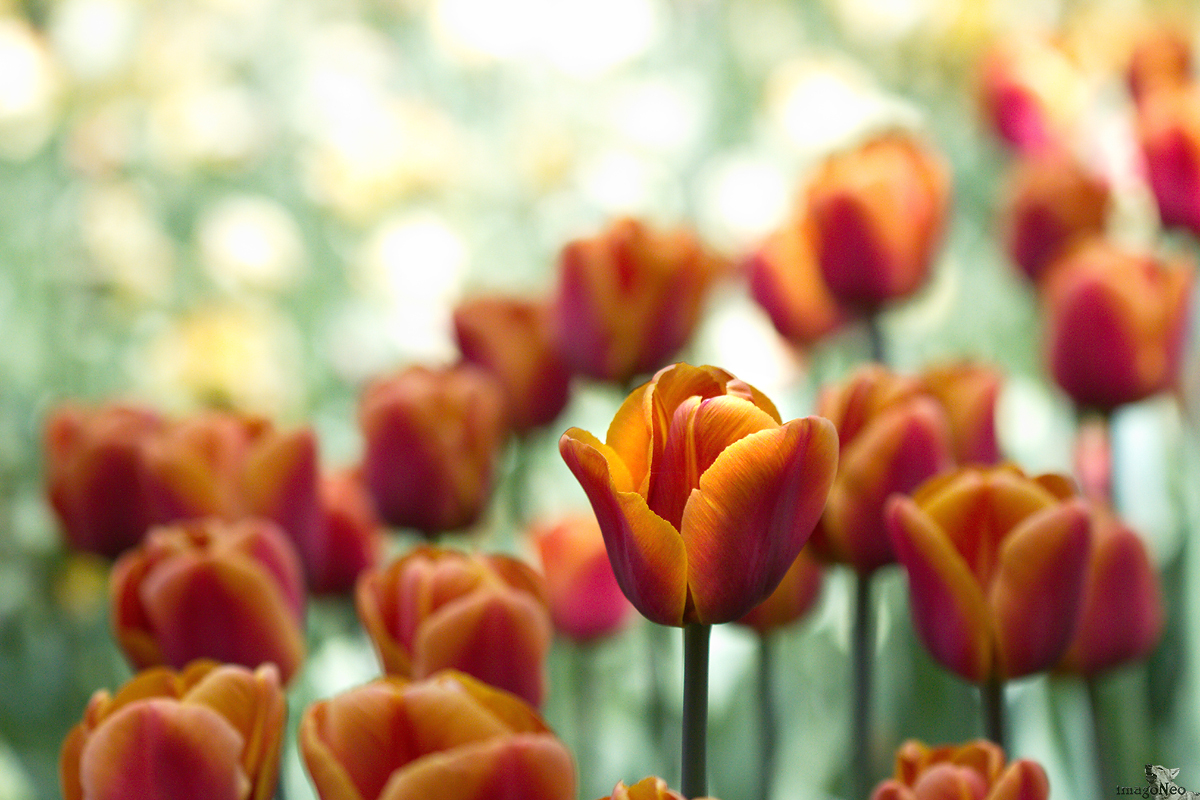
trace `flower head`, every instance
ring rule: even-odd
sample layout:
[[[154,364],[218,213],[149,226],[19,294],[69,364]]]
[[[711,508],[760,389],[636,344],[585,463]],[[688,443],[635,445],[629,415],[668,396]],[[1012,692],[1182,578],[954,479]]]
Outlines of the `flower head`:
[[[871,795],[871,800],[1049,800],[1049,783],[1044,770],[1037,763],[1022,759],[1006,765],[1004,752],[1000,747],[986,740],[976,740],[962,745],[931,748],[918,741],[909,740],[897,751],[894,777],[881,783]]]

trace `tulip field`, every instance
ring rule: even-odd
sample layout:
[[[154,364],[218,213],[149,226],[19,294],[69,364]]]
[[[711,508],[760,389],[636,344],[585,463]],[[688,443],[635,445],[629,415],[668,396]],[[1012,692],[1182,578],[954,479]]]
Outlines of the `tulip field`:
[[[1200,796],[1200,151],[1200,7],[1186,0],[376,0],[50,0],[0,5],[0,678],[0,800],[426,800],[1048,800]]]

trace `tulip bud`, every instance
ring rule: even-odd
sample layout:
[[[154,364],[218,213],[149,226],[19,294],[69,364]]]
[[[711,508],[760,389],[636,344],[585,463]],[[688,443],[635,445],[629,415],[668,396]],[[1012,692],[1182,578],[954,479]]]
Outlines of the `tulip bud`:
[[[64,800],[114,800],[167,797],[183,800],[269,800],[274,796],[286,713],[286,702],[276,668],[267,664],[252,672],[239,666],[197,660],[178,673],[159,666],[136,674],[115,696],[100,690],[90,700],[82,721],[71,730],[62,746],[59,767]]]
[[[427,535],[469,526],[479,518],[491,494],[496,462],[506,434],[503,392],[494,378],[474,366],[462,365],[454,368],[435,370],[417,366],[374,382],[362,394],[358,417],[364,437],[363,477],[382,518],[389,525],[413,528]]]
[[[825,284],[811,240],[813,230],[803,219],[791,220],[774,232],[748,260],[746,266],[751,296],[766,311],[779,334],[796,346],[809,346],[844,323],[845,314]]]
[[[139,547],[126,553],[114,564],[110,580],[111,618],[116,639],[135,668],[163,665],[181,668],[194,659],[205,658],[252,667],[269,662],[275,664],[287,684],[304,659],[304,585],[300,560],[280,528],[268,520],[250,518],[231,524],[212,519],[196,520],[152,529]]]
[[[799,554],[774,592],[735,623],[751,628],[762,636],[795,622],[808,614],[819,598],[824,576],[821,563],[810,554],[809,549],[805,547]]]
[[[814,416],[782,423],[774,404],[756,389],[715,367],[695,367],[682,363],[665,368],[628,397],[617,412],[604,443],[586,431],[571,427],[560,440],[560,453],[589,498],[601,528],[617,580],[627,598],[648,619],[664,625],[712,624],[737,620],[774,591],[808,539],[829,492],[837,464],[835,431],[830,421]]]
[[[1135,402],[1175,386],[1184,344],[1193,276],[1189,265],[1164,263],[1152,257],[1125,252],[1101,239],[1080,246],[1056,263],[1044,280],[1043,299],[1049,366],[1058,385],[1079,405],[1107,411],[1126,403]]]
[[[1178,226],[1200,235],[1200,119],[1200,89],[1190,84],[1175,88],[1166,88],[1149,93],[1141,102],[1137,117],[1139,137],[1149,183],[1156,200],[1162,224],[1168,227]]]
[[[520,699],[460,673],[446,671],[417,683],[398,677],[386,677],[317,702],[305,709],[299,728],[300,750],[321,800],[480,800],[484,798],[518,797],[524,800],[575,800],[576,778],[571,754],[537,714]]]
[[[1002,379],[996,369],[985,364],[959,362],[928,368],[920,377],[923,387],[940,402],[946,411],[950,429],[954,461],[960,464],[994,464],[1001,458],[996,429],[996,411]]]
[[[634,219],[621,218],[595,237],[572,241],[563,248],[559,258],[558,288],[553,302],[553,330],[563,357],[572,370],[596,379],[623,384],[635,376],[651,372],[667,363],[689,340],[699,320],[710,285],[724,268],[722,260],[706,250],[691,232],[681,229],[659,232]]]
[[[522,698],[536,707],[541,704],[545,684],[544,663],[553,636],[542,577],[521,561],[503,555],[470,555],[443,548],[421,546],[385,567],[367,571],[360,576],[356,590],[356,607],[363,626],[370,636],[386,673],[420,679],[443,669],[457,669]]]
[[[54,410],[47,418],[45,429],[46,484],[50,503],[57,516],[66,541],[72,548],[112,558],[140,542],[151,522],[145,493],[143,471],[147,444],[163,426],[163,420],[151,410],[117,405],[88,409],[74,405],[65,405]]]
[[[1080,108],[1084,83],[1080,67],[1054,42],[1033,36],[1020,36],[998,41],[987,50],[980,62],[979,81],[980,102],[985,120],[1002,141],[1022,153],[1033,153],[1064,148],[1069,138],[1069,131]]]
[[[465,360],[491,372],[503,387],[507,403],[509,425],[518,434],[550,422],[560,414],[569,399],[570,374],[555,345],[550,327],[550,309],[548,305],[520,299],[495,296],[476,298],[457,307],[454,312],[454,325],[457,342]]]
[[[545,525],[535,528],[532,534],[543,567],[551,616],[556,631],[575,641],[586,642],[613,634],[627,622],[632,608],[620,589],[608,557],[600,527],[593,515],[566,518],[552,525]]]
[[[611,796],[611,800],[687,800],[679,793],[670,789],[665,781],[655,776],[649,776],[631,786],[627,786],[622,780],[617,783]],[[715,798],[705,797],[703,798],[695,798],[692,800],[715,800]],[[610,798],[599,798],[599,800],[610,800]]]
[[[1005,765],[1005,754],[998,745],[984,740],[977,740],[962,745],[931,748],[915,740],[909,740],[897,751],[895,776],[881,783],[871,795],[871,800],[1049,800],[1049,783],[1043,768],[1035,762],[1023,759]]]
[[[319,489],[322,512],[322,523],[311,554],[307,570],[309,591],[315,594],[342,594],[352,591],[360,573],[378,564],[383,546],[383,527],[358,470],[348,469],[322,476]]]

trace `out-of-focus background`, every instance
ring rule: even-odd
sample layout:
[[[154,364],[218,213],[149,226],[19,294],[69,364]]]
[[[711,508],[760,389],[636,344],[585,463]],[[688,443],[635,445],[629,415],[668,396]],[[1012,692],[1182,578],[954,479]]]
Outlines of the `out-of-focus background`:
[[[134,399],[176,414],[214,403],[317,427],[324,462],[352,462],[361,449],[354,411],[364,380],[406,364],[454,359],[449,312],[460,298],[488,288],[543,296],[552,284],[558,248],[620,214],[689,226],[736,261],[786,217],[803,173],[821,157],[868,131],[895,125],[925,133],[947,157],[954,175],[954,214],[929,287],[882,318],[895,366],[912,369],[940,356],[968,353],[996,361],[1009,373],[999,413],[1004,449],[1028,470],[1069,469],[1073,413],[1044,376],[1033,297],[1002,249],[996,211],[1009,154],[979,113],[976,68],[982,48],[998,36],[1053,34],[1073,61],[1044,65],[1061,94],[1055,107],[1079,127],[1086,149],[1116,185],[1119,231],[1134,243],[1159,237],[1153,200],[1137,175],[1124,68],[1133,33],[1163,14],[1185,21],[1190,39],[1200,30],[1189,3],[1120,0],[287,0],[0,0],[0,800],[56,797],[58,747],[94,689],[118,685],[129,673],[108,635],[104,565],[65,552],[43,493],[41,442],[44,414],[61,399]],[[848,585],[833,578],[818,613],[780,645],[784,734],[779,798],[828,797],[843,769]],[[1200,700],[1196,696],[1200,590],[1190,592],[1149,665],[1119,676],[1113,693],[1125,759],[1111,768],[1138,786],[1144,758],[1181,768],[1180,783],[1200,788]],[[803,355],[786,345],[736,281],[715,293],[686,359],[723,366],[773,396],[786,417],[811,412],[814,385],[864,356],[853,329]],[[1177,558],[1194,490],[1178,447],[1181,424],[1170,403],[1148,402],[1121,413],[1126,495],[1169,585],[1197,589],[1195,565]],[[939,672],[914,642],[907,620],[884,615],[877,637],[892,658],[880,667],[879,712],[884,738],[962,739],[979,733],[961,709],[975,701],[971,688]],[[637,626],[597,652],[600,765],[581,787],[586,798],[663,769],[638,738],[646,630]],[[1014,687],[1014,750],[1044,759],[1058,798],[1083,797],[1081,691],[1038,677]],[[754,776],[738,777],[754,740],[747,702],[754,646],[746,632],[720,630],[714,635],[711,764],[723,800],[752,796]],[[620,398],[613,389],[584,385],[558,423],[535,440],[533,502],[542,513],[585,507],[554,446],[568,424],[602,432]],[[344,627],[312,652],[300,693],[319,697],[374,675],[371,650],[340,609],[318,605],[312,612],[326,629]],[[570,726],[569,654],[551,663],[550,723]],[[291,797],[312,796],[293,751],[285,780]],[[880,590],[895,610],[906,601],[898,575]],[[665,674],[678,681],[674,652],[663,655]]]

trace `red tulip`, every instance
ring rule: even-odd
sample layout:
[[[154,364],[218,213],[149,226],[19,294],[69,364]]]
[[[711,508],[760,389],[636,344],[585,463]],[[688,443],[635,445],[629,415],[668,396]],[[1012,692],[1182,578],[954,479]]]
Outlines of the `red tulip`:
[[[810,554],[809,549],[805,548],[799,554],[775,591],[736,622],[754,630],[761,636],[795,622],[805,616],[812,609],[820,595],[824,574],[821,563]]]
[[[772,234],[749,259],[746,266],[751,296],[766,311],[779,334],[797,346],[809,346],[844,323],[845,313],[825,284],[811,240],[812,228],[801,218],[787,222]]]
[[[681,229],[659,232],[632,218],[617,219],[596,237],[575,240],[567,244],[560,254],[558,285],[553,304],[553,326],[562,353],[571,370],[596,379],[624,384],[634,377],[662,367],[688,342],[697,324],[711,283],[724,268],[723,262],[703,247],[691,232]]]
[[[617,783],[611,796],[611,800],[685,800],[681,794],[669,788],[665,781],[655,776],[649,776],[631,786],[627,786],[622,780]],[[705,798],[694,798],[694,800],[715,800],[715,798],[707,797]],[[610,798],[606,797],[598,800],[610,800]]]
[[[286,684],[304,660],[304,585],[301,565],[295,551],[280,528],[268,520],[249,518],[229,524],[211,518],[153,528],[139,547],[126,553],[114,564],[110,580],[111,616],[115,637],[133,666],[140,668],[163,664],[179,668],[200,657],[252,667],[274,662]]]
[[[1148,179],[1156,200],[1162,223],[1166,226],[1179,226],[1200,235],[1200,88],[1188,83],[1182,87],[1166,88],[1151,92],[1142,99],[1138,112],[1138,131]]]
[[[546,582],[549,606],[555,629],[564,636],[577,641],[589,641],[613,634],[627,622],[632,607],[621,591],[608,558],[602,533],[594,515],[568,517],[552,525],[543,525],[534,529],[532,536],[540,557]]]
[[[932,748],[911,739],[897,751],[895,776],[879,785],[871,795],[871,800],[1049,800],[1049,783],[1043,768],[1035,762],[1023,759],[1005,765],[1005,754],[999,746],[984,740],[976,740],[963,745]]]
[[[448,671],[414,683],[398,677],[386,677],[313,704],[302,715],[299,731],[300,750],[321,800],[574,800],[576,779],[571,754],[530,707],[512,695],[488,686],[464,674]]]
[[[504,396],[499,384],[486,372],[470,365],[437,370],[416,366],[368,385],[360,400],[359,421],[364,436],[363,477],[386,524],[412,528],[428,535],[469,526],[479,518],[491,494],[496,463],[506,435]]]
[[[1002,141],[1021,153],[1032,153],[1065,148],[1079,103],[1083,80],[1079,67],[1055,42],[1035,36],[1020,36],[998,41],[987,50],[980,62],[979,77],[980,102],[985,120]]]
[[[421,546],[387,566],[363,573],[356,588],[356,605],[360,619],[378,653],[385,673],[420,679],[447,668],[460,670],[492,685],[518,695],[534,706],[540,705],[544,691],[544,663],[553,635],[542,577],[521,561],[503,555],[470,555],[449,549]]]
[[[1065,477],[1050,475],[1030,479],[1013,466],[963,468],[925,483],[911,497],[897,496],[888,502],[887,521],[895,554],[907,571],[914,624],[930,654],[947,669],[969,681],[1008,680],[1048,669],[1062,656],[1076,629],[1084,591],[1091,540],[1089,508],[1073,491]]]
[[[383,546],[384,528],[358,470],[351,469],[323,475],[320,482],[319,493],[322,511],[322,521],[308,564],[308,589],[315,594],[338,594],[351,592],[360,573],[378,564]]]
[[[1000,460],[1001,455],[996,432],[996,410],[1003,378],[995,368],[981,363],[958,362],[927,368],[920,377],[923,387],[941,402],[946,411],[950,429],[954,459],[960,464],[978,463],[993,464]]]
[[[835,430],[829,421],[814,416],[782,424],[773,403],[757,390],[719,368],[678,364],[665,368],[631,394],[616,413],[604,443],[586,431],[571,427],[560,440],[560,453],[586,493],[598,518],[616,578],[629,601],[648,619],[665,625],[710,624],[737,620],[774,591],[808,539],[825,502],[837,465]]]
[[[60,757],[60,778],[64,800],[128,800],[132,798],[172,798],[176,800],[269,800],[274,797],[287,704],[274,666],[266,665],[253,672],[242,667],[198,660],[179,673],[160,667],[141,671],[114,695],[99,690],[90,700],[82,721],[71,730],[63,744]]]

